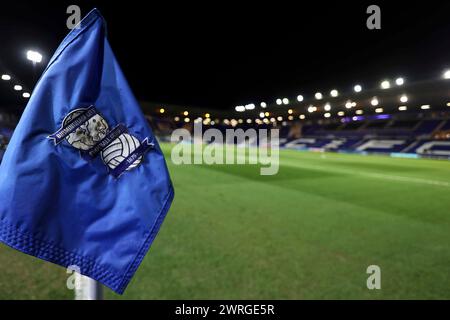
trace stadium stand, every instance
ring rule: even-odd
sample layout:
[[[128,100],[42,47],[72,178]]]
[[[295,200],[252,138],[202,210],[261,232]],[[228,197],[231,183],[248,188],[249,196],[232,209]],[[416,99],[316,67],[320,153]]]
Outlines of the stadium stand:
[[[443,120],[433,119],[431,120],[424,120],[420,122],[418,126],[414,129],[414,133],[419,135],[420,134],[431,134]]]
[[[343,118],[339,120],[331,120],[327,122],[319,121],[315,122],[287,121],[260,125],[240,123],[234,126],[241,129],[274,127],[280,129],[280,147],[301,150],[318,150],[338,152],[365,153],[400,154],[444,158],[450,158],[450,119],[443,117],[435,117],[435,115],[425,115],[417,113],[408,116],[386,115],[379,115],[375,117],[367,117]],[[182,127],[193,131],[192,123],[187,124],[182,121],[175,121],[170,118],[153,117],[150,121],[157,135],[164,141],[170,140],[171,129]],[[233,126],[223,123],[203,126],[203,130],[210,128],[219,129],[225,136],[225,130]],[[252,141],[255,146],[257,141]]]
[[[409,154],[414,153],[418,155],[441,157],[450,157],[450,134],[446,131],[450,130],[450,121],[446,119],[397,119],[390,117],[386,119],[376,120],[359,120],[347,122],[342,125],[336,123],[324,125],[320,127],[307,125],[300,139],[289,139],[283,136],[287,140],[283,147],[298,149],[322,149],[328,151],[372,153],[400,153]],[[436,136],[436,132],[441,133]]]
[[[205,114],[206,110],[189,111],[190,121],[186,121],[182,114],[187,112],[182,107],[171,106],[180,116],[167,115],[148,111],[161,106],[144,103],[144,111],[151,126],[160,141],[169,141],[173,130],[180,128],[184,128],[192,132],[194,123],[203,122],[203,130],[214,128],[219,130],[225,135],[227,129],[234,128],[240,128],[244,130],[252,128],[278,128],[280,136],[280,147],[301,150],[318,150],[338,152],[398,154],[443,158],[450,159],[450,115],[446,113],[435,113],[385,114],[366,116],[342,117],[337,119],[319,120],[313,120],[273,121],[269,123],[239,121],[226,117],[227,113],[215,114],[215,120],[202,118],[197,115]],[[11,137],[14,127],[18,120],[18,116],[0,111],[0,161]],[[259,141],[252,141],[250,144],[257,145]],[[227,141],[227,143],[236,143],[236,141]]]

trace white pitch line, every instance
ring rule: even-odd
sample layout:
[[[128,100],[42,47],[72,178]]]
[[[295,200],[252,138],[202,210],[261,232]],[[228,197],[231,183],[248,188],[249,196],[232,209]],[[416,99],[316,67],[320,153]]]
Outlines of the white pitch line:
[[[416,183],[424,184],[433,185],[437,186],[450,187],[450,183],[448,182],[435,180],[427,179],[416,178],[400,176],[393,175],[389,175],[374,173],[357,173],[359,174],[371,177],[383,179],[398,181]]]
[[[436,186],[445,187],[450,187],[450,182],[435,180],[409,177],[393,175],[382,174],[378,173],[364,172],[357,172],[357,171],[327,168],[320,166],[316,166],[306,165],[299,163],[294,164],[287,164],[290,166],[309,169],[325,171],[338,173],[352,175],[357,175],[372,178],[388,180],[401,182],[416,183]],[[286,165],[286,163],[281,162],[280,164],[281,166]]]

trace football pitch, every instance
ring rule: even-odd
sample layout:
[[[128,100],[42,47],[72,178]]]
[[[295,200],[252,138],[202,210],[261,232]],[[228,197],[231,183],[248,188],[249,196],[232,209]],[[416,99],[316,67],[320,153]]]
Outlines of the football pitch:
[[[106,289],[106,298],[111,299],[424,299],[450,299],[450,161],[393,158],[382,156],[366,156],[343,154],[302,152],[287,150],[281,150],[279,174],[272,176],[261,176],[258,165],[173,165],[170,161],[170,145],[163,144],[164,150],[175,189],[175,200],[158,236],[124,295],[119,296]],[[0,299],[71,299],[74,294],[64,286],[68,275],[65,269],[15,251],[0,244]],[[366,269],[370,264],[381,267],[381,290],[368,290],[366,284],[368,276]]]

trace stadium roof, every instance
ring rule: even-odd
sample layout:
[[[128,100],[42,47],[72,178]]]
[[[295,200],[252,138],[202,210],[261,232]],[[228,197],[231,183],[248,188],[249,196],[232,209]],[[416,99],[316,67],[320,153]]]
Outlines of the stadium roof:
[[[299,93],[312,98],[317,91],[327,95],[333,88],[342,93],[351,92],[354,84],[361,84],[365,88],[377,88],[382,79],[402,76],[410,83],[437,78],[450,64],[450,40],[449,36],[450,24],[447,15],[450,3],[437,3],[427,7],[411,2],[378,2],[382,11],[382,29],[373,31],[366,29],[366,7],[372,3],[317,2],[293,6],[258,3],[250,7],[234,4],[207,6],[199,3],[156,5],[143,2],[77,1],[85,15],[94,5],[99,8],[107,20],[110,41],[132,87],[140,100],[164,102],[177,105],[193,105],[205,108],[231,110],[236,106],[264,101],[273,104],[277,98],[289,97],[292,102]],[[74,1],[15,1],[2,4],[0,12],[0,70],[12,75],[14,81],[23,86],[23,90],[17,92],[1,83],[0,106],[24,105],[23,91],[29,91],[51,55],[67,32],[66,23],[66,8]],[[26,52],[29,48],[43,53],[43,62],[34,68],[26,58]]]

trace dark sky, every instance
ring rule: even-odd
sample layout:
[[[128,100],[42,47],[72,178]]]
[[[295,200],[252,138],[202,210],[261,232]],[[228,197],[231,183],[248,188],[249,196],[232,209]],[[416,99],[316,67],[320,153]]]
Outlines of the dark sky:
[[[263,5],[263,1],[248,2],[216,1],[202,2],[186,1],[179,3],[172,1],[26,1],[16,0],[1,3],[0,8],[0,72],[9,71],[29,87],[33,85],[33,68],[25,58],[27,48],[35,48],[45,54],[46,63],[66,33],[67,5],[78,4],[84,15],[94,7],[99,8],[108,23],[108,34],[111,44],[138,99],[159,102],[213,108],[230,109],[239,104],[264,101],[270,102],[284,95],[293,99],[298,93],[310,95],[317,91],[327,92],[334,87],[342,92],[349,91],[356,82],[373,88],[385,77],[392,78],[401,75],[411,81],[437,77],[443,69],[450,66],[450,3],[430,1],[417,2],[407,1],[295,1],[296,5],[272,0]],[[371,4],[378,4],[382,11],[382,30],[372,31],[366,28],[366,7]],[[21,101],[3,83],[0,87],[0,105],[17,104]],[[37,77],[45,65],[35,71]]]

